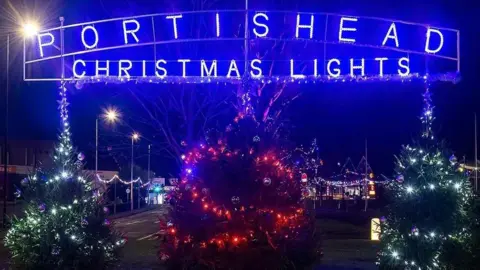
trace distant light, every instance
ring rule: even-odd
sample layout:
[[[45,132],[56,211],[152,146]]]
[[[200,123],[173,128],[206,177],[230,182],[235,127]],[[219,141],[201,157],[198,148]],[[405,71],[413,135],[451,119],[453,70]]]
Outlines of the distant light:
[[[454,186],[455,189],[459,189],[461,185],[459,183],[455,183]]]
[[[158,193],[159,192],[161,191],[161,188],[157,186],[157,187],[154,188],[154,191]]]
[[[135,132],[132,134],[132,139],[135,141],[139,139],[140,137],[139,133]]]
[[[117,108],[111,107],[105,110],[104,111],[103,117],[106,121],[110,123],[114,123],[118,121],[120,117],[120,113]]]
[[[37,24],[33,23],[28,23],[24,25],[22,30],[24,37],[32,37],[38,34],[39,29]]]
[[[430,184],[429,187],[431,190],[435,189],[435,185],[434,184]]]
[[[380,219],[378,218],[372,218],[371,221],[371,240],[376,241],[380,240]]]
[[[409,185],[406,189],[407,193],[412,193],[413,192],[413,188],[410,186]]]

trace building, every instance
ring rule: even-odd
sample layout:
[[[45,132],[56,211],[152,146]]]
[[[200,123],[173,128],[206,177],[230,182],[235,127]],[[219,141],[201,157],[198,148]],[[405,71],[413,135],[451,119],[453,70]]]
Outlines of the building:
[[[15,199],[14,193],[20,185],[20,181],[35,170],[38,165],[49,167],[52,163],[51,156],[53,152],[55,143],[54,141],[26,140],[9,140],[7,150],[7,157],[6,161],[8,166],[7,169],[8,174],[7,179],[7,200],[12,201]],[[0,159],[0,181],[1,183],[0,188],[3,188],[4,176],[4,166],[5,162],[4,157],[5,146],[1,144],[0,149],[1,156]]]
[[[24,166],[28,166],[35,167],[40,164],[47,166],[51,164],[51,158],[50,158],[53,153],[55,143],[54,141],[15,140],[9,140],[8,144],[7,163],[9,165]],[[0,164],[4,164],[3,156],[3,152],[5,149],[3,145],[1,145],[0,148],[2,154],[0,158]]]

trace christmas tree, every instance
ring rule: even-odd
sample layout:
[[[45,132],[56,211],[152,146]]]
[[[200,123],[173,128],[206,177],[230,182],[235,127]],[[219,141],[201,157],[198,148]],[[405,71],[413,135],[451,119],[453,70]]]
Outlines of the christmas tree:
[[[470,236],[471,208],[472,194],[468,178],[459,165],[456,158],[442,143],[437,141],[432,132],[433,110],[429,88],[427,87],[423,97],[425,105],[421,119],[424,129],[421,138],[411,146],[404,146],[396,161],[396,179],[387,186],[391,202],[388,208],[388,215],[381,220],[381,241],[382,249],[379,255],[379,261],[381,269],[471,269],[463,264],[467,261],[460,258],[467,258]]]
[[[184,165],[182,177],[169,197],[173,206],[170,221],[162,226],[167,233],[161,244],[160,257],[171,269],[283,269],[296,267],[300,269],[312,262],[318,252],[318,235],[315,231],[314,214],[304,207],[303,192],[303,185],[300,180],[301,173],[290,160],[291,152],[280,147],[277,140],[251,115],[241,113],[234,120],[234,124],[228,126],[223,134],[209,134],[207,140],[183,155]]]
[[[103,198],[95,193],[92,176],[82,173],[82,166],[83,154],[77,154],[72,145],[67,106],[66,89],[63,85],[60,90],[60,106],[62,129],[58,144],[55,148],[53,159],[53,169],[40,169],[21,182],[25,186],[24,197],[27,203],[25,211],[25,217],[19,219],[14,218],[5,239],[5,244],[10,250],[15,264],[24,269],[82,269],[89,268],[100,269],[114,261],[118,249],[125,241],[112,231],[110,222],[106,217],[108,209],[103,207]]]

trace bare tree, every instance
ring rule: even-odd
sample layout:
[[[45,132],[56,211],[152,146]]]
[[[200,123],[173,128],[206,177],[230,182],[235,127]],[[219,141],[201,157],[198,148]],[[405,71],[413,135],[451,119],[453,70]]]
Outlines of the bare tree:
[[[179,167],[182,163],[181,156],[187,146],[204,139],[210,129],[222,129],[231,122],[237,113],[245,113],[246,106],[251,105],[252,112],[259,125],[263,125],[272,136],[278,136],[284,124],[282,114],[290,103],[300,96],[299,86],[276,81],[255,79],[246,84],[227,85],[219,84],[168,84],[167,90],[163,87],[156,87],[152,90],[145,86],[129,88],[128,95],[137,105],[137,109],[132,109],[128,124],[142,131],[142,137],[152,142],[155,146],[154,154],[165,154],[176,161]],[[264,76],[272,77],[277,64],[282,61],[295,57],[298,53],[291,41],[279,39],[275,40],[256,39],[252,38],[245,43],[248,47],[248,57],[262,60],[262,63],[268,64],[268,71]],[[208,45],[190,42],[181,45],[166,45],[164,49],[173,55],[181,56],[187,50],[190,55],[199,56]],[[198,15],[198,19],[190,22],[190,35],[200,39],[206,33],[207,23],[205,17]],[[208,10],[217,1],[192,1],[193,10]],[[245,34],[243,26],[239,24],[237,36],[242,38]],[[244,57],[247,51],[244,45],[242,49]]]

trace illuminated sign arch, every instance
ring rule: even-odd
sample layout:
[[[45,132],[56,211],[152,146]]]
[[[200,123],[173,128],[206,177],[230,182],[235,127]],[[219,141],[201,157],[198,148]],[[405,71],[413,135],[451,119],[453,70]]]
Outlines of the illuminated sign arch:
[[[165,83],[206,83],[213,82],[240,83],[246,77],[267,82],[311,82],[409,80],[418,78],[431,80],[456,81],[460,71],[460,34],[458,30],[396,20],[328,13],[314,13],[283,11],[222,10],[163,13],[107,19],[61,26],[41,31],[34,39],[26,39],[24,47],[24,81],[35,81],[123,82],[127,81]],[[288,43],[290,54],[275,58],[260,58],[255,50],[250,48],[252,42],[258,44],[279,42]],[[185,44],[203,44],[200,53],[205,57],[190,57],[190,50],[184,48]],[[187,25],[192,25],[203,19],[205,27],[198,26],[196,36],[185,30]],[[171,48],[176,46],[181,55],[172,56]],[[276,70],[271,69],[272,62],[276,64]]]

